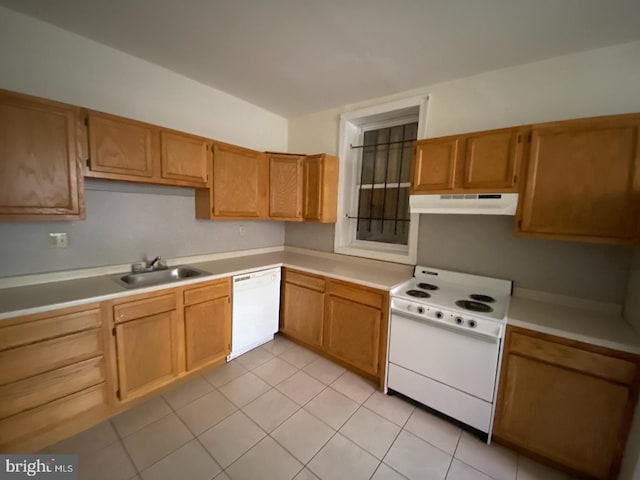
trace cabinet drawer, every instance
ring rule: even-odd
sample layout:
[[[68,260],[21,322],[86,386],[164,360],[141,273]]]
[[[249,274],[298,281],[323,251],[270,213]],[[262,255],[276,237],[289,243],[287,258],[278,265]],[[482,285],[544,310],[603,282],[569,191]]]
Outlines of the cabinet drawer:
[[[285,282],[294,284],[323,292],[325,289],[325,279],[321,277],[305,274],[287,269],[285,272]]]
[[[229,279],[224,280],[216,283],[189,289],[184,291],[184,305],[190,305],[199,303],[230,295],[230,290]]]
[[[103,356],[101,356],[61,368],[6,385],[0,387],[0,419],[47,403],[101,383],[105,381]]]
[[[349,299],[355,302],[371,306],[375,308],[382,309],[384,302],[384,293],[357,286],[357,285],[330,280],[328,282],[328,293],[337,296]]]
[[[519,354],[545,362],[580,371],[592,375],[625,384],[633,384],[636,372],[636,365],[632,362],[622,359],[608,356],[553,342],[513,332],[510,338],[509,352]]]
[[[104,407],[107,402],[106,385],[103,383],[41,406],[7,418],[0,421],[0,451],[6,451],[11,444],[25,437],[31,437],[39,432],[51,429],[57,425],[72,420],[79,414],[98,408]]]
[[[0,353],[0,385],[20,380],[100,355],[102,351],[102,344],[101,333],[99,329],[95,329],[9,350]]]
[[[46,318],[14,324],[0,329],[0,350],[16,347],[89,329],[101,326],[101,319],[100,310],[96,308],[88,310],[70,313],[62,315],[55,315],[55,312],[50,312],[52,316]]]
[[[168,294],[120,304],[114,306],[114,323],[123,322],[156,314],[176,309],[176,297],[175,293]]]

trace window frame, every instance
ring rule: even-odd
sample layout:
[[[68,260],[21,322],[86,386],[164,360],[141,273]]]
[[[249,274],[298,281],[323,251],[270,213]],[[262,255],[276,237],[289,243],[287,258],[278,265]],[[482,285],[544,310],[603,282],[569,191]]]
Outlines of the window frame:
[[[417,259],[417,247],[419,224],[419,214],[410,214],[408,245],[402,245],[371,241],[357,240],[356,221],[346,217],[352,212],[357,212],[358,202],[358,186],[360,182],[361,154],[356,150],[349,147],[353,145],[360,145],[365,131],[418,120],[417,140],[426,138],[426,121],[429,95],[417,97],[413,97],[347,112],[340,116],[340,133],[339,144],[340,174],[338,193],[338,219],[335,230],[334,245],[335,253],[350,255],[407,264],[415,264]]]

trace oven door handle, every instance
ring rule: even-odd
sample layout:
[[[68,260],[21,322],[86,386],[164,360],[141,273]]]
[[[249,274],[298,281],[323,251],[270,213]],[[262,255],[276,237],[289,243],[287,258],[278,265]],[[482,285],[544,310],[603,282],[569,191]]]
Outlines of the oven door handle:
[[[436,320],[420,316],[415,316],[395,309],[391,309],[392,315],[391,321],[393,322],[393,316],[397,316],[420,323],[426,324],[448,330],[462,335],[471,336],[490,343],[499,343],[501,336],[476,331],[463,327],[461,327]]]

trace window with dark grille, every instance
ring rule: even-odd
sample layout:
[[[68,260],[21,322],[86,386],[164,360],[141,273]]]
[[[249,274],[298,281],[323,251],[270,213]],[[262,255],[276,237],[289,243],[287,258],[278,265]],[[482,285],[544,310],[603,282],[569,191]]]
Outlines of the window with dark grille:
[[[392,244],[407,245],[410,225],[409,202],[410,173],[413,144],[417,137],[418,121],[405,124],[370,130],[363,132],[363,144],[357,147],[361,149],[361,162],[360,183],[357,187],[358,191],[358,206],[356,240],[380,242]]]

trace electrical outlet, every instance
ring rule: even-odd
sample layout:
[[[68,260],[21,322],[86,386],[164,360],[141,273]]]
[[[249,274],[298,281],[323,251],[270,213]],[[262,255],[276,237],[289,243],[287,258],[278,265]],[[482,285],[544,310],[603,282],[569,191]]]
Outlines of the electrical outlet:
[[[51,246],[58,248],[66,248],[68,245],[68,233],[49,233],[49,242]]]
[[[239,233],[240,237],[244,237],[246,233],[246,227],[242,225],[242,226],[239,227]]]

